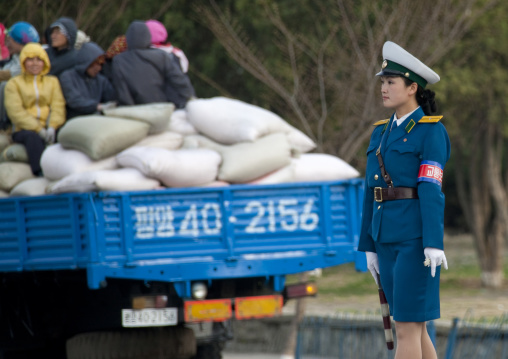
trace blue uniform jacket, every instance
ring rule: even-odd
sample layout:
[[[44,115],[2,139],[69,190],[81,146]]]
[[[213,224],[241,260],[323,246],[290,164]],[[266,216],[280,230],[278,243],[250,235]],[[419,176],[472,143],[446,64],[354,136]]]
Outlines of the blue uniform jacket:
[[[426,116],[421,108],[418,108],[400,125],[390,131],[394,116],[386,121],[379,121],[371,136],[367,152],[367,159],[364,201],[361,232],[358,250],[376,252],[374,243],[395,243],[419,238],[423,239],[423,247],[431,247],[443,249],[444,221],[444,211],[445,199],[441,189],[442,170],[450,156],[450,143],[446,128],[438,121],[442,116]],[[419,198],[376,202],[373,193],[375,187],[388,187],[382,177],[376,151],[381,145],[382,155],[387,173],[391,176],[395,187],[410,187],[417,188]]]

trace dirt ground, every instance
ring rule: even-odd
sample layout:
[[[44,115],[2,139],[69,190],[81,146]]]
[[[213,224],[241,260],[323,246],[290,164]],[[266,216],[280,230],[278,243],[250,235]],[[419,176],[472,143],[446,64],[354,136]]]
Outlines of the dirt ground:
[[[508,315],[508,279],[505,278],[503,288],[496,290],[489,290],[481,287],[480,278],[468,278],[460,282],[460,286],[455,290],[441,291],[441,312],[442,318],[438,321],[445,322],[450,321],[454,318],[472,317],[477,319],[485,317],[489,318],[498,317],[504,314]],[[372,295],[350,296],[349,297],[318,294],[316,298],[306,298],[306,315],[313,315],[328,316],[343,312],[362,313],[377,311],[379,307],[379,299],[376,291]],[[476,263],[476,257],[471,236],[465,235],[446,235],[445,240],[445,251],[448,261],[449,271],[456,269],[460,263]],[[296,301],[291,301],[284,307],[284,314],[293,314]],[[340,281],[336,278],[326,278],[327,281]]]

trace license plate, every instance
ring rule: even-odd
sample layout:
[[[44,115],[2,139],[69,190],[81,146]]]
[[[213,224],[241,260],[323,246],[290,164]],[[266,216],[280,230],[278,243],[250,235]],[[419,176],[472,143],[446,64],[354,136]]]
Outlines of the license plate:
[[[137,310],[131,309],[122,309],[122,327],[143,327],[166,326],[177,325],[177,308],[148,308],[146,309],[141,309]]]

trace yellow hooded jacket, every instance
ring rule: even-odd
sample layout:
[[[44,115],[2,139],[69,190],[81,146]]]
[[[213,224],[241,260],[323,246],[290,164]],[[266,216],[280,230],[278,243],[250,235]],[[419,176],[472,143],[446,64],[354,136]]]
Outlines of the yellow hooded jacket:
[[[28,130],[38,132],[43,128],[52,127],[56,130],[63,125],[65,121],[65,102],[58,78],[51,75],[47,75],[50,69],[50,62],[46,52],[39,43],[29,43],[23,47],[20,56],[20,60],[22,72],[21,74],[10,79],[7,83],[5,89],[5,106],[7,114],[13,125],[13,131]],[[44,61],[44,67],[40,74],[36,76],[27,73],[24,64],[25,60],[36,56]]]

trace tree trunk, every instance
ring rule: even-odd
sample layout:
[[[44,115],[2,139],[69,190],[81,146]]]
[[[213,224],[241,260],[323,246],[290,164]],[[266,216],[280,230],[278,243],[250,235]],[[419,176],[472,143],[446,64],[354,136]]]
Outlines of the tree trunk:
[[[501,151],[495,149],[501,139],[496,135],[502,132],[487,120],[478,127],[472,142],[464,143],[459,139],[456,143],[458,147],[456,172],[457,188],[460,203],[470,230],[473,235],[475,247],[480,265],[482,286],[489,288],[498,288],[502,285],[503,277],[503,246],[507,231],[508,213],[506,188],[503,184],[503,180],[500,166],[502,162],[500,155]],[[471,149],[470,160],[466,166],[460,153],[467,148]],[[464,174],[464,168],[470,169]]]

